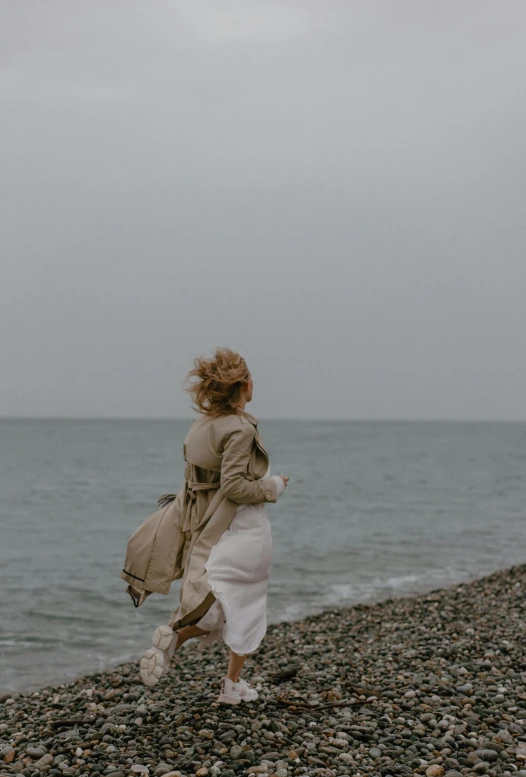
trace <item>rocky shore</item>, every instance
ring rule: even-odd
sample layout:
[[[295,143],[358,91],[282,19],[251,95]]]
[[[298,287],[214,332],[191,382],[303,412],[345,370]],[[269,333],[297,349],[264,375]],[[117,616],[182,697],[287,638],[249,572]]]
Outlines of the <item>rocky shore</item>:
[[[246,678],[261,691],[258,702],[231,708],[218,706],[215,701],[225,664],[225,646],[214,645],[200,651],[187,644],[176,656],[169,674],[151,690],[139,684],[138,663],[122,664],[111,671],[81,678],[75,682],[3,700],[0,706],[0,775],[21,774],[25,777],[113,775],[232,777],[236,775],[318,776],[322,777],[417,774],[432,777],[467,775],[511,775],[526,777],[526,564],[475,581],[414,597],[330,611],[292,623],[274,624],[259,652],[247,662]]]

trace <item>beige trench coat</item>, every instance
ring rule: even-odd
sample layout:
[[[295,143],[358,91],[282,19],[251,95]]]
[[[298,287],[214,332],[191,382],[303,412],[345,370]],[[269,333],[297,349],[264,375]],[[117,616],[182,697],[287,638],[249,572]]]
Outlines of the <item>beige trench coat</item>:
[[[237,414],[215,417],[203,415],[193,423],[184,441],[185,483],[177,495],[165,495],[159,499],[160,508],[148,518],[129,540],[124,568],[120,576],[143,595],[139,603],[151,592],[167,594],[173,580],[182,578],[179,608],[172,614],[169,623],[174,629],[195,623],[207,612],[215,599],[208,583],[205,566],[212,548],[231,524],[239,504],[253,504],[278,501],[275,480],[263,478],[270,462],[257,428],[258,419],[241,409]]]

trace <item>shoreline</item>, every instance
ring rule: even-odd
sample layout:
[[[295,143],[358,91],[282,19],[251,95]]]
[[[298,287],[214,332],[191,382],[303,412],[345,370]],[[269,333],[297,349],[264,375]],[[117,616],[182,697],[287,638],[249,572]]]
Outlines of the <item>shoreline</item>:
[[[423,774],[432,777],[485,774],[526,776],[526,567],[525,563],[470,581],[421,593],[325,611],[299,620],[272,624],[259,651],[247,662],[245,677],[259,688],[260,698],[255,702],[230,709],[215,703],[227,656],[223,644],[198,651],[192,644],[178,652],[168,674],[152,690],[140,684],[136,660],[67,683],[2,698],[0,706],[0,775],[21,773],[25,777],[98,774],[124,777],[131,774],[211,777],[258,774],[325,776]],[[290,668],[289,678],[276,673]]]
[[[411,599],[459,585],[464,585],[484,578],[490,575],[507,569],[496,568],[476,577],[468,577],[464,580],[444,580],[443,584],[436,580],[432,582],[424,577],[421,587],[411,590],[398,589],[389,594],[378,591],[365,596],[354,603],[321,605],[314,608],[285,617],[278,615],[268,621],[268,628],[280,626],[282,624],[300,623],[310,618],[322,617],[325,613],[343,610],[347,610],[362,606],[373,606],[388,601],[400,599]],[[14,698],[22,695],[27,696],[38,691],[64,687],[80,681],[85,678],[103,674],[109,674],[121,666],[132,664],[137,660],[130,649],[129,655],[111,658],[102,664],[99,660],[99,665],[88,665],[66,675],[49,676],[38,683],[31,679],[25,687],[10,687],[0,684],[0,700],[9,697]],[[144,650],[149,643],[145,642]],[[149,632],[145,632],[147,640]]]

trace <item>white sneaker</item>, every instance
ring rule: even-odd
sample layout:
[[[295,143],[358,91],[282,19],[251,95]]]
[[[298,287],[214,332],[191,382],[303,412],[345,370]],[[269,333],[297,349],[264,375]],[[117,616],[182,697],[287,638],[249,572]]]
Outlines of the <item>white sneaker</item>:
[[[152,636],[152,645],[167,653],[168,657],[171,659],[174,653],[177,640],[177,634],[169,625],[160,625],[154,632]]]
[[[242,679],[235,683],[227,677],[224,677],[222,681],[221,692],[218,698],[218,702],[222,704],[236,705],[242,702],[248,702],[255,701],[258,697],[258,692],[253,688],[252,688]]]
[[[140,676],[143,683],[150,687],[156,684],[167,671],[177,643],[177,634],[168,625],[161,625],[154,632],[152,638],[152,647],[146,651],[140,661]]]

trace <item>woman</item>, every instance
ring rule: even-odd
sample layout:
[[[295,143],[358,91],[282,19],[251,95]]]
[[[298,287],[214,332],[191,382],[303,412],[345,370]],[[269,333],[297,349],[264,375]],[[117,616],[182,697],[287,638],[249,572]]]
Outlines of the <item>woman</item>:
[[[200,417],[193,423],[184,441],[185,485],[177,497],[177,517],[183,538],[182,547],[180,607],[173,613],[168,625],[159,626],[153,634],[152,645],[140,661],[141,679],[148,685],[154,685],[165,672],[174,653],[190,638],[199,637],[206,643],[222,638],[230,649],[228,668],[221,684],[220,703],[237,704],[257,699],[258,693],[239,677],[247,655],[256,651],[266,632],[266,597],[272,550],[271,528],[264,509],[265,502],[276,502],[288,483],[289,477],[271,475],[268,456],[257,430],[257,419],[245,410],[246,403],[252,400],[253,384],[245,359],[226,348],[217,349],[212,359],[196,358],[187,379],[188,388]]]

